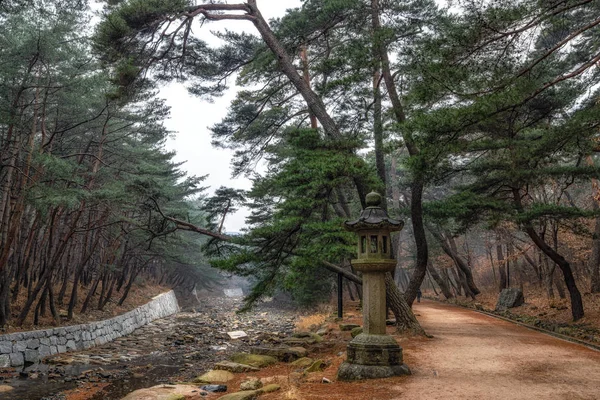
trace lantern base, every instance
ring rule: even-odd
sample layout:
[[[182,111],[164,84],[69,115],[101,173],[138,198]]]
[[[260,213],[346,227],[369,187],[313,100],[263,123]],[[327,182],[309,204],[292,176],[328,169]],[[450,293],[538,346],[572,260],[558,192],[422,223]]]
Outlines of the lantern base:
[[[349,344],[347,348],[347,361],[342,364],[338,371],[338,380],[347,381],[383,378],[402,375],[409,375],[411,372],[407,365],[403,364],[402,349],[392,337],[388,335],[375,335],[363,333],[355,337]]]
[[[393,366],[377,366],[352,364],[345,362],[340,365],[338,372],[337,379],[341,381],[352,381],[370,379],[376,379],[387,378],[395,376],[410,375],[411,372],[408,366],[404,364]]]

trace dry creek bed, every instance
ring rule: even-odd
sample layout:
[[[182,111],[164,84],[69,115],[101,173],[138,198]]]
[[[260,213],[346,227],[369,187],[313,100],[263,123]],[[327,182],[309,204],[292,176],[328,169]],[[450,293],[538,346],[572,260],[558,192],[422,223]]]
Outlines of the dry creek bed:
[[[134,390],[162,383],[191,380],[206,371],[216,362],[223,360],[235,352],[248,350],[251,345],[276,344],[294,330],[294,312],[275,309],[272,304],[266,303],[247,313],[235,314],[242,304],[241,298],[211,297],[202,299],[202,304],[193,310],[155,321],[125,337],[92,349],[53,356],[41,364],[30,365],[20,371],[11,369],[0,371],[0,385],[12,387],[10,391],[0,393],[0,400],[63,400],[65,390],[92,385],[104,386],[92,399],[112,400],[117,399]],[[226,333],[240,330],[246,332],[248,337],[232,340]]]

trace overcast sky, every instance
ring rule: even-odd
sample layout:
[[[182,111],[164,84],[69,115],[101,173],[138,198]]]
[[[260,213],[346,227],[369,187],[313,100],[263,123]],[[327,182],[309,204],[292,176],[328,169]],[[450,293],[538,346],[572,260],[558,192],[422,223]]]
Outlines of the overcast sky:
[[[171,117],[166,122],[166,126],[175,133],[166,146],[168,150],[174,150],[178,153],[175,158],[176,162],[186,161],[180,168],[192,175],[209,175],[205,182],[205,186],[210,186],[209,195],[221,186],[245,189],[250,189],[251,183],[245,178],[232,179],[231,174],[231,151],[213,148],[211,144],[211,138],[208,127],[220,121],[225,115],[230,102],[234,98],[236,90],[232,87],[226,95],[210,103],[189,95],[182,84],[172,83],[160,90],[160,96],[165,98],[171,109]],[[222,30],[226,28],[230,30],[243,31],[256,34],[254,26],[248,21],[217,21],[206,25],[194,33],[210,43],[211,31]],[[266,20],[283,16],[286,9],[300,7],[300,0],[258,0],[258,6]],[[247,214],[247,210],[240,210],[235,214],[228,217],[225,223],[225,231],[230,232],[238,232],[244,225],[244,220]]]

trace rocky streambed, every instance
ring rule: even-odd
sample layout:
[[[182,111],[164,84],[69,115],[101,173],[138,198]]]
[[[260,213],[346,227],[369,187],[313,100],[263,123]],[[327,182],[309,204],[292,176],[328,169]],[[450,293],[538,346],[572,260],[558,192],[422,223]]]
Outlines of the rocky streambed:
[[[266,303],[247,313],[235,314],[242,304],[241,298],[209,297],[201,300],[201,304],[176,315],[155,321],[137,330],[130,335],[92,349],[49,357],[43,363],[30,365],[20,371],[6,370],[0,372],[0,399],[36,400],[40,399],[53,400],[65,399],[65,391],[81,394],[80,399],[114,400],[123,398],[127,393],[140,388],[178,381],[190,381],[233,353],[246,351],[252,346],[277,345],[294,330],[294,312],[274,308],[272,304]],[[228,332],[242,331],[248,336],[232,339]]]

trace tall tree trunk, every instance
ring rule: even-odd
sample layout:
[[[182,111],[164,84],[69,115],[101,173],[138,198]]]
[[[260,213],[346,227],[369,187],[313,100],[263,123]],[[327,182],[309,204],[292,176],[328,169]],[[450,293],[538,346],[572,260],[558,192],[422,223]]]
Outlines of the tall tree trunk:
[[[425,165],[416,165],[412,175],[411,190],[411,218],[417,254],[415,268],[404,297],[411,306],[426,275],[428,259],[428,247],[423,218],[422,198],[424,187],[424,177],[422,173]],[[393,114],[398,124],[403,124],[407,118],[391,72],[387,46],[384,42],[383,31],[380,20],[380,14],[379,0],[371,0],[373,39],[374,52],[379,54],[379,60],[382,74],[392,106]],[[403,136],[404,142],[410,156],[417,157],[419,152],[414,139],[410,133],[405,132]],[[420,163],[425,162],[419,158]]]
[[[420,325],[410,307],[403,297],[401,293],[398,289],[390,273],[385,273],[386,295],[386,299],[396,319],[396,327],[399,332],[410,332],[417,335],[424,335],[425,333],[423,329]]]
[[[550,246],[541,238],[533,227],[530,222],[524,224],[525,231],[540,250],[546,254],[550,259],[556,263],[563,273],[564,280],[569,293],[571,304],[571,310],[574,322],[580,319],[584,316],[584,310],[582,298],[575,281],[569,262],[560,254]],[[522,213],[523,209],[521,198],[520,190],[516,188],[513,188],[513,197],[517,210]]]
[[[472,272],[471,270],[465,261],[458,253],[456,243],[452,235],[448,232],[443,235],[430,227],[430,232],[439,242],[444,252],[449,256],[450,256],[457,268],[461,271],[463,279],[466,285],[467,291],[470,295],[476,295],[481,292],[475,284]]]
[[[445,281],[441,278],[437,270],[433,265],[432,263],[429,263],[427,269],[428,267],[428,271],[433,279],[438,285],[442,293],[446,299],[449,299],[454,297]]]
[[[450,254],[460,272],[464,275],[464,279],[469,292],[474,296],[481,292],[475,284],[472,272],[468,264],[464,260],[458,253],[457,247],[454,239],[451,234],[447,233],[446,234],[449,246]]]
[[[542,265],[544,266],[544,270],[545,274],[544,279],[547,295],[549,300],[554,298],[554,284],[553,279],[554,281],[554,272],[557,264],[547,262],[549,258],[540,251],[540,257],[542,260]]]
[[[373,107],[374,115],[373,127],[374,145],[376,164],[377,174],[383,185],[384,191],[382,194],[382,207],[387,210],[387,175],[385,167],[384,154],[382,108],[382,98],[379,84],[381,75],[378,66],[373,73],[373,98],[374,103]]]
[[[492,271],[493,281],[495,286],[497,287],[498,285],[498,281],[496,275],[495,267],[492,250],[492,245],[490,244],[491,245],[486,245],[486,250],[488,257],[489,258]]]
[[[124,290],[124,292],[120,299],[118,303],[119,306],[122,306],[128,295],[132,285],[136,278],[139,271],[137,268],[133,268],[131,272],[130,278]]]
[[[99,272],[97,278],[94,282],[87,295],[85,299],[80,312],[81,314],[85,314],[90,303],[92,298],[94,295],[97,289],[99,283],[101,279],[101,275]]]
[[[600,217],[596,217],[594,224],[594,230],[592,244],[592,253],[589,262],[589,268],[591,272],[591,280],[590,293],[600,293]],[[596,211],[600,208],[595,198],[592,203],[592,209]]]
[[[300,58],[302,62],[303,77],[309,87],[311,87],[310,73],[309,66],[307,50],[307,45],[303,44],[300,49]],[[309,108],[309,112],[310,124],[312,129],[318,129],[318,122],[316,117],[313,112]]]
[[[457,291],[457,296],[461,296],[463,292],[463,287],[464,287],[461,280],[456,268],[449,268],[446,270],[450,270],[452,273],[454,280],[453,286],[454,286],[456,293]],[[466,291],[465,293],[465,297],[469,297]]]
[[[553,277],[553,282],[558,292],[560,299],[566,299],[566,296],[564,287],[560,279],[554,279]],[[556,271],[557,270],[553,269],[553,272],[556,273]]]
[[[600,293],[600,217],[595,217],[594,230],[592,244],[592,253],[589,262],[589,266],[591,279],[590,292],[593,293]],[[592,179],[592,210],[597,212],[600,207],[598,203],[599,202],[598,198],[600,185],[597,179]],[[594,159],[589,155],[586,159],[586,164],[592,166],[594,165]]]
[[[496,246],[497,255],[498,263],[498,268],[500,277],[499,284],[499,292],[507,288],[507,284],[506,265],[503,252],[502,245],[498,237],[498,242]]]

